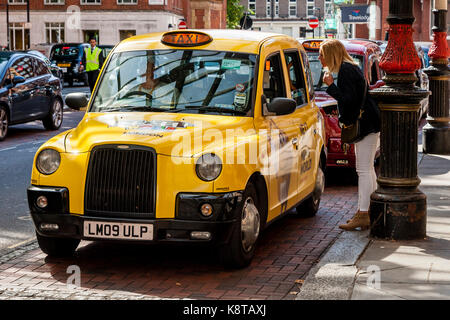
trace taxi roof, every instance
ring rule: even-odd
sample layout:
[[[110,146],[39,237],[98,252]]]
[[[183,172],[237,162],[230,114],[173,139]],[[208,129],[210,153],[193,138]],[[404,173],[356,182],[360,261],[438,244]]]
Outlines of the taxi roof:
[[[381,50],[379,46],[374,42],[370,40],[356,39],[344,39],[340,40],[344,45],[346,49],[349,53],[356,54],[365,54],[367,51],[370,55],[370,53],[378,51],[381,52]],[[304,39],[298,38],[298,39],[301,43],[311,41],[323,41],[327,39]]]
[[[288,40],[296,40],[288,36],[281,34],[256,31],[240,30],[212,29],[188,29],[186,30],[182,30],[168,31],[172,32],[178,31],[183,32],[189,32],[189,31],[205,33],[212,37],[213,40],[210,43],[194,47],[190,47],[190,49],[198,49],[224,51],[232,51],[257,54],[259,53],[260,44],[265,41],[272,38],[278,38]],[[151,33],[130,37],[118,44],[114,51],[119,52],[141,50],[157,50],[179,48],[174,46],[166,45],[161,42],[162,37],[166,32],[159,32],[155,33]]]

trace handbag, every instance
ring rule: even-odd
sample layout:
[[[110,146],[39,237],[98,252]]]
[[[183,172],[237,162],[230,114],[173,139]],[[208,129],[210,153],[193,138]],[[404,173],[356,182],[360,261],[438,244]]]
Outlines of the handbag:
[[[341,139],[342,143],[345,143],[350,144],[358,142],[364,138],[361,135],[360,120],[363,112],[364,112],[363,108],[366,97],[367,87],[367,83],[365,80],[365,88],[359,115],[355,122],[355,123],[347,125],[343,124],[342,123],[341,132]]]

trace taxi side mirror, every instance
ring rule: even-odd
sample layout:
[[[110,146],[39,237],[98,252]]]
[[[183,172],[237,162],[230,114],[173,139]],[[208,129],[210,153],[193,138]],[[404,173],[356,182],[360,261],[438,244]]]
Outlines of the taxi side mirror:
[[[267,106],[267,110],[276,114],[277,115],[284,115],[292,113],[296,110],[297,104],[294,99],[287,98],[283,98],[277,97],[279,98],[274,98]]]
[[[81,93],[77,92],[78,93],[71,93],[66,96],[65,101],[66,105],[71,108],[76,110],[80,110],[82,108],[86,107],[89,101],[85,93]]]

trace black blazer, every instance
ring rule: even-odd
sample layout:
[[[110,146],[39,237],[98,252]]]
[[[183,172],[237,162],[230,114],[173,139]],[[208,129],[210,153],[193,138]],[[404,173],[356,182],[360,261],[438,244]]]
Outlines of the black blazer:
[[[337,85],[331,83],[326,92],[335,99],[338,101],[339,121],[346,125],[354,123],[357,119],[364,95],[365,86],[364,82],[366,81],[360,68],[357,66],[347,62],[343,62],[338,72]],[[370,133],[375,133],[380,131],[380,115],[378,106],[374,100],[368,95],[369,87],[367,83],[366,94],[366,99],[363,108],[364,111],[361,117],[360,123],[362,136],[366,136]]]

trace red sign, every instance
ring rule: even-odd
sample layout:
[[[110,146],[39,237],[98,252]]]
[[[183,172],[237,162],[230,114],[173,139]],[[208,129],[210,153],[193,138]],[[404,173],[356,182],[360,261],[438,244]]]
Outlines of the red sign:
[[[181,21],[178,25],[178,29],[187,29],[187,25],[185,21]]]
[[[309,27],[314,29],[315,28],[319,26],[319,20],[316,18],[310,18],[308,22]]]

